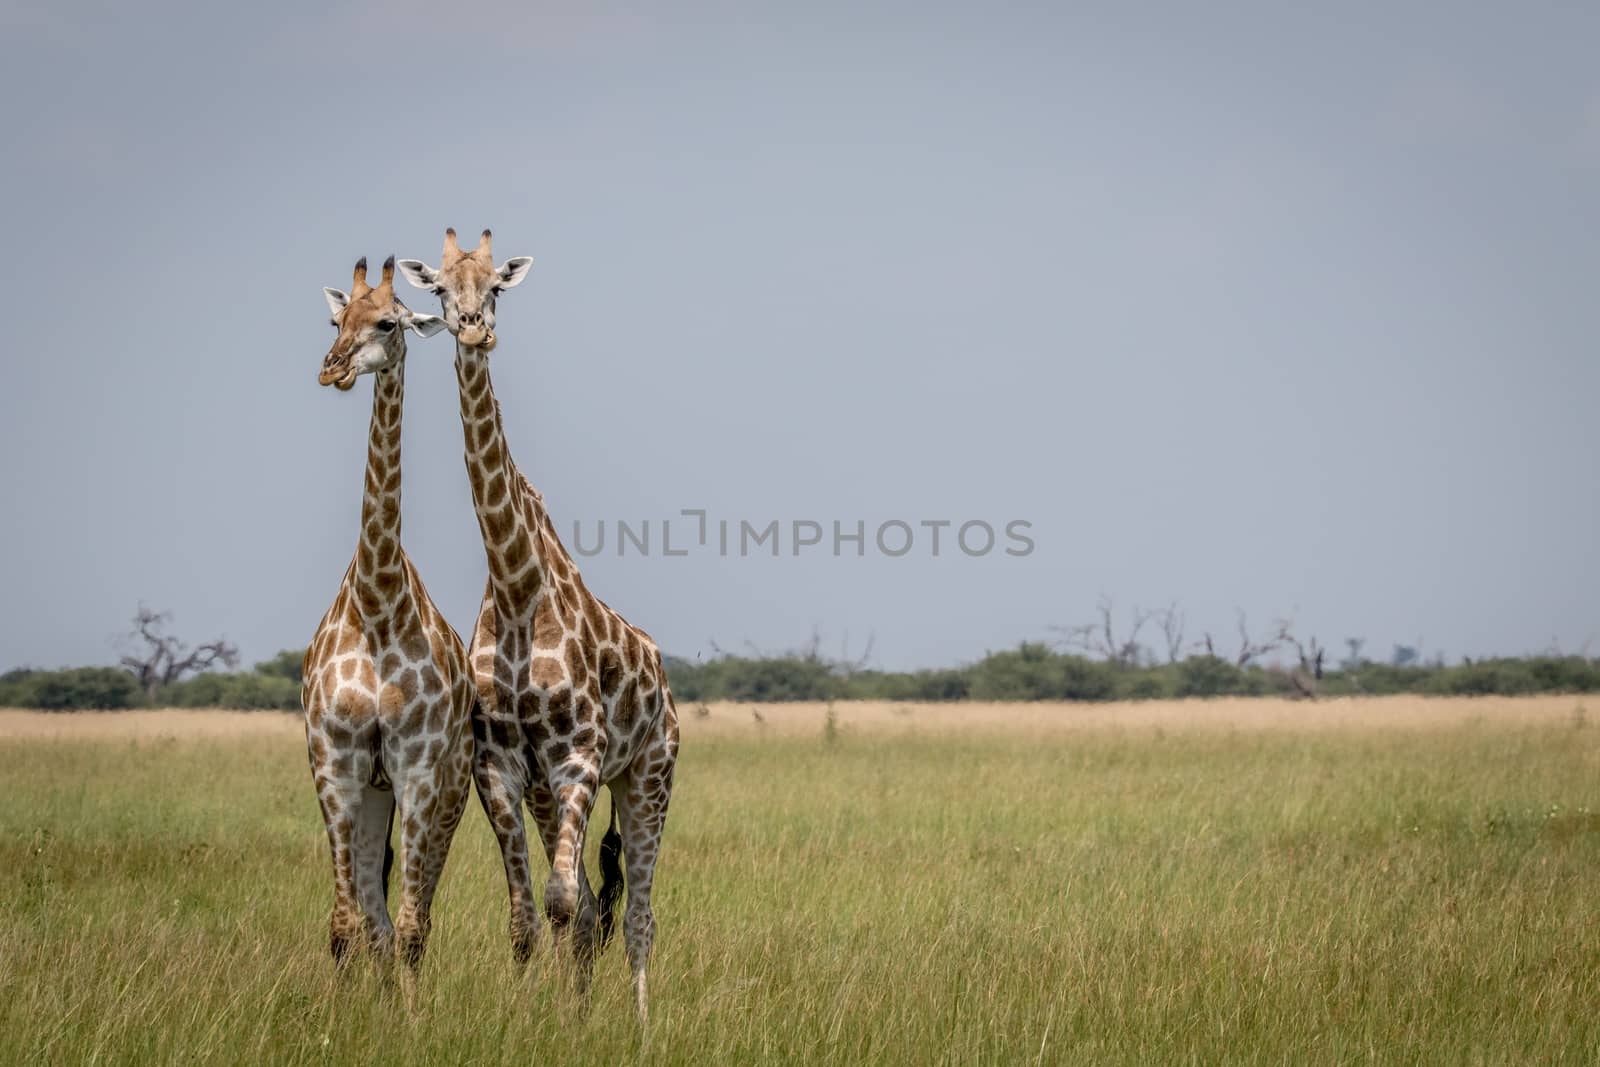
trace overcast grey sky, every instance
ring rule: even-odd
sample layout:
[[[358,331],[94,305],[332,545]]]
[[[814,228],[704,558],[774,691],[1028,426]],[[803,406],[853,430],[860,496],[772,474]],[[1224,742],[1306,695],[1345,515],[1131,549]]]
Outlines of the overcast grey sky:
[[[529,280],[501,300],[493,370],[513,452],[569,537],[572,520],[652,519],[656,553],[583,560],[590,586],[677,655],[798,645],[819,625],[831,650],[874,632],[881,666],[950,665],[1090,617],[1101,593],[1125,608],[1182,600],[1192,636],[1286,613],[1334,647],[1348,634],[1458,655],[1577,647],[1600,632],[1595,338],[1600,334],[1600,7],[1576,5],[1071,5],[1055,13],[945,5],[597,9],[516,3],[94,4],[9,0],[0,8],[7,381],[0,393],[1,666],[107,662],[138,601],[173,610],[184,635],[228,634],[254,659],[309,640],[354,548],[371,392],[318,389],[315,372],[332,336],[319,288],[345,285],[357,256],[437,259],[443,228],[494,229],[496,256],[533,255]],[[464,472],[449,339],[411,341],[405,434],[405,545],[457,629],[469,629],[485,572]],[[908,554],[833,557],[830,546],[778,557],[660,556],[659,523],[689,507],[723,519],[840,522],[1030,521],[1031,555]],[[433,297],[405,288],[411,306],[437,312]]]

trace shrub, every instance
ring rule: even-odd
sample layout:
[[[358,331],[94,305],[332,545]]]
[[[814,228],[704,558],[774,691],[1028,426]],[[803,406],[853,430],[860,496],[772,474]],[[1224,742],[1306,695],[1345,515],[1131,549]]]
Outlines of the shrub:
[[[284,677],[259,673],[204,673],[166,687],[158,692],[157,702],[163,705],[177,707],[214,707],[241,710],[292,710],[300,708],[300,685]]]
[[[968,670],[971,677],[970,696],[983,700],[1048,700],[1105,701],[1115,696],[1117,668],[1110,664],[1055,652],[1044,644],[1024,643],[1016,650],[991,653]]]
[[[1350,669],[1329,673],[1320,689],[1326,695],[1353,695],[1357,694],[1380,695],[1425,691],[1430,680],[1441,669],[1427,666],[1395,666],[1389,663],[1364,662]]]
[[[1444,695],[1511,695],[1535,692],[1538,687],[1538,679],[1525,661],[1509,660],[1488,660],[1439,670],[1427,683],[1427,692]]]
[[[1532,677],[1538,692],[1589,692],[1600,690],[1600,662],[1573,656],[1566,657],[1542,656],[1522,661]]]
[[[105,667],[82,667],[53,671],[13,671],[4,676],[5,703],[45,710],[104,710],[134,708],[145,704],[144,695],[133,676],[119,668]]]
[[[1183,660],[1178,666],[1178,684],[1176,695],[1183,697],[1209,697],[1240,694],[1249,691],[1244,672],[1232,663],[1212,655],[1199,655]]]
[[[29,679],[39,672],[29,668],[15,668],[0,675],[0,707],[24,707],[28,704],[24,697]]]
[[[255,664],[254,671],[258,674],[286,678],[298,686],[303,682],[302,667],[306,649],[286,649],[267,660]]]
[[[770,659],[726,659],[720,662],[722,678],[721,698],[738,701],[781,701],[824,700],[834,696],[835,680],[825,664],[817,660],[799,657],[783,657]]]
[[[1118,700],[1146,700],[1167,698],[1175,692],[1174,676],[1177,672],[1159,667],[1122,671],[1117,679],[1116,696]]]
[[[668,657],[665,667],[675,698],[680,701],[732,700],[737,701],[781,701],[824,700],[837,697],[841,682],[821,659],[801,654],[767,658],[722,657],[704,662],[694,662]]]

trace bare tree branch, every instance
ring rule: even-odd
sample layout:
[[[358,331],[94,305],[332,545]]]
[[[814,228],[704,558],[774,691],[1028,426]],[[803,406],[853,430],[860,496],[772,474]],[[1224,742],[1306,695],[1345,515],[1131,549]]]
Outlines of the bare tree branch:
[[[185,675],[204,671],[219,663],[230,668],[238,664],[238,648],[221,637],[197,646],[192,649],[175,636],[164,632],[171,619],[171,612],[157,612],[140,603],[133,621],[134,627],[128,637],[144,644],[142,651],[122,656],[119,664],[131,672],[149,697],[153,697],[159,688],[179,681]]]
[[[1298,666],[1290,670],[1288,678],[1297,695],[1307,699],[1314,699],[1317,695],[1317,685],[1323,677],[1326,650],[1313,635],[1308,644],[1302,642],[1292,633],[1292,622],[1279,619],[1278,634],[1281,643],[1292,646],[1298,655]]]
[[[1098,637],[1098,624],[1089,623],[1068,627],[1053,625],[1049,628],[1063,636],[1056,642],[1063,647],[1093,655],[1102,654],[1103,649]]]
[[[1179,609],[1178,602],[1174,601],[1166,608],[1155,614],[1163,635],[1169,664],[1178,662],[1182,655],[1183,650],[1186,619],[1185,613]]]
[[[867,667],[872,657],[875,641],[875,633],[869,631],[869,635],[861,654],[853,658],[849,655],[849,636],[847,630],[842,640],[840,658],[830,665],[835,673],[845,680]]]
[[[1144,649],[1138,640],[1138,634],[1155,613],[1134,607],[1126,638],[1119,639],[1116,633],[1114,603],[1110,597],[1101,596],[1097,606],[1099,621],[1071,626],[1051,626],[1050,629],[1062,635],[1058,642],[1061,646],[1101,657],[1112,663],[1125,666],[1136,665],[1144,658]]]
[[[1243,609],[1236,609],[1240,643],[1239,650],[1235,658],[1235,666],[1242,668],[1284,644],[1288,639],[1288,621],[1278,620],[1272,637],[1259,643],[1252,642],[1249,635],[1246,615]]]

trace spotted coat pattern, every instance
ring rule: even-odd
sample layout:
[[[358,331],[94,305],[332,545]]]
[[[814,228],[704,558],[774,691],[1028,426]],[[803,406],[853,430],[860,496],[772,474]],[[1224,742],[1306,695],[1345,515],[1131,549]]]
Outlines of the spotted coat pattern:
[[[474,690],[461,640],[434,605],[400,543],[400,457],[404,367],[404,329],[392,329],[390,366],[376,372],[359,540],[356,554],[305,655],[302,696],[308,754],[332,855],[336,896],[330,922],[330,946],[335,959],[343,960],[364,926],[369,947],[383,960],[397,952],[413,969],[419,965],[427,942],[434,894],[470,789],[472,754],[470,719]],[[341,334],[325,363],[324,383],[338,384],[340,346],[350,348],[350,336],[395,307],[387,268],[384,284],[374,291],[365,287],[362,261],[348,307],[337,319]],[[392,925],[387,910],[389,839],[394,822],[400,826],[400,904]]]
[[[488,231],[472,254],[460,252],[450,231],[441,270],[423,276],[443,298],[446,321],[457,335],[456,367],[466,464],[488,564],[488,582],[470,647],[470,665],[478,700],[473,722],[477,745],[474,773],[480,799],[500,843],[510,897],[512,945],[517,957],[525,960],[539,931],[522,811],[527,804],[551,867],[542,897],[558,948],[568,936],[584,989],[591,969],[597,908],[581,862],[591,812],[602,784],[608,786],[621,835],[627,894],[623,928],[640,1019],[647,1012],[646,969],[655,931],[650,892],[671,790],[679,740],[677,716],[656,643],[590,592],[557,535],[543,499],[511,460],[489,374],[494,294],[507,274],[492,267]]]

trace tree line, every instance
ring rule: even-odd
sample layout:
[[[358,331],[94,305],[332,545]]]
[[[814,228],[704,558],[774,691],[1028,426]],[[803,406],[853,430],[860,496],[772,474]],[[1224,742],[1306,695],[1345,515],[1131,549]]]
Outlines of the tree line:
[[[900,672],[869,670],[840,671],[835,663],[800,653],[769,657],[723,656],[701,661],[668,658],[667,673],[678,703],[724,700],[747,702],[816,701],[856,699],[922,701],[1105,701],[1248,696],[1318,697],[1410,693],[1437,695],[1513,695],[1560,692],[1600,692],[1600,661],[1570,655],[1487,659],[1452,665],[1438,663],[1397,665],[1367,661],[1324,669],[1311,690],[1294,668],[1253,662],[1243,666],[1216,654],[1194,654],[1172,663],[1126,664],[1055,649],[1046,643],[1026,642],[1014,649],[990,653],[968,667]]]
[[[1321,697],[1410,693],[1433,695],[1507,695],[1600,692],[1600,659],[1553,650],[1539,655],[1445,662],[1440,654],[1426,661],[1417,645],[1397,645],[1383,661],[1368,658],[1362,638],[1346,638],[1346,656],[1332,664],[1318,639],[1301,640],[1290,620],[1279,620],[1255,637],[1242,613],[1237,616],[1237,636],[1221,638],[1209,632],[1190,642],[1178,606],[1118,618],[1110,601],[1102,601],[1095,622],[1055,629],[1057,640],[1024,643],[957,668],[905,671],[873,670],[871,643],[859,655],[826,655],[817,634],[800,650],[732,654],[713,645],[710,658],[666,658],[667,673],[678,702],[770,702],[862,699],[913,701],[1105,701],[1242,696]],[[222,638],[191,647],[166,631],[170,616],[140,607],[120,666],[92,666],[53,670],[18,668],[0,675],[0,706],[63,710],[157,707],[209,707],[255,710],[299,710],[303,650],[285,650],[247,670],[215,670],[216,665],[237,668],[238,650]],[[1140,640],[1143,633],[1160,634],[1152,641]]]
[[[58,711],[188,707],[226,708],[244,710],[299,710],[302,651],[286,650],[246,671],[207,671],[169,682],[146,687],[135,674],[122,667],[93,666],[51,670],[19,668],[0,674],[0,707],[16,707]]]

